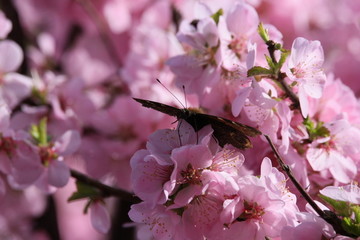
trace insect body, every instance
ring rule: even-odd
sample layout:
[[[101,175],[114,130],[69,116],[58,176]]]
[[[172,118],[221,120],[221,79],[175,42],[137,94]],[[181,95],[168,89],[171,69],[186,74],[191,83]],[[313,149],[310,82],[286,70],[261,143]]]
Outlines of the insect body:
[[[133,99],[142,104],[142,106],[156,110],[161,112],[175,117],[178,119],[182,119],[189,123],[193,127],[195,131],[198,131],[205,126],[210,124],[212,127],[214,132],[213,133],[214,137],[218,140],[219,145],[223,147],[226,144],[230,144],[237,148],[243,149],[252,147],[251,142],[248,137],[253,137],[262,133],[260,131],[252,127],[236,122],[223,118],[212,115],[205,114],[196,112],[196,111],[187,108],[181,109],[164,104],[144,99],[135,98]]]

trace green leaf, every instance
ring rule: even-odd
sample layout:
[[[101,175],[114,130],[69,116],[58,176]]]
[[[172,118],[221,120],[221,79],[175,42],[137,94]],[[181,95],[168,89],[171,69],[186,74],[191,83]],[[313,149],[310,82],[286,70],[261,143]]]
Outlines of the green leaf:
[[[265,54],[265,58],[268,64],[268,65],[273,72],[276,68],[276,65],[275,64],[272,60],[271,57],[270,57],[266,55]]]
[[[335,200],[331,198],[321,194],[319,194],[320,198],[321,198],[328,203],[333,207],[337,214],[338,215],[345,217],[347,217],[351,216],[352,211],[349,203],[344,201]]]
[[[324,126],[322,125],[325,123],[321,122],[318,122],[315,126],[315,123],[311,120],[308,118],[306,118],[303,122],[303,123],[307,130],[309,134],[309,139],[312,141],[318,138],[322,138],[330,136],[330,131]]]
[[[264,42],[268,42],[270,39],[267,29],[266,30],[261,22],[260,22],[258,26],[258,29],[257,29],[260,36],[264,41]]]
[[[220,9],[210,17],[215,21],[216,24],[218,24],[220,16],[224,15],[223,14],[223,9]]]
[[[353,205],[352,207],[351,205],[351,210],[352,210],[355,216],[355,219],[354,219],[357,224],[360,224],[360,206],[358,205]]]
[[[75,192],[70,196],[68,200],[69,202],[72,201],[87,198],[93,199],[101,197],[101,193],[98,189],[80,181],[76,181],[77,191],[78,192]]]
[[[322,124],[316,127],[316,132],[317,136],[323,137],[327,137],[330,136],[330,132],[326,127],[322,126]]]
[[[247,75],[248,77],[262,75],[272,75],[273,73],[272,71],[266,68],[265,68],[258,66],[254,66],[254,67],[248,70]]]
[[[277,66],[279,70],[281,69],[287,58],[290,53],[290,51],[289,50],[281,49],[281,55],[278,63]]]
[[[343,228],[346,232],[351,234],[355,236],[355,237],[359,237],[360,235],[360,224],[356,223],[355,222],[352,218],[348,217],[344,217],[342,221],[342,226]]]

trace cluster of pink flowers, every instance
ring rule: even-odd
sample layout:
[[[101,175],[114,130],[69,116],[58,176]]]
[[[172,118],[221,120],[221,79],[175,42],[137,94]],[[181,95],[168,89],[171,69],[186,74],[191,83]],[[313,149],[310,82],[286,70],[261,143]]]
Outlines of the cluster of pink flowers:
[[[35,225],[49,210],[49,202],[55,203],[60,239],[116,239],[116,229],[136,229],[138,239],[217,239],[280,239],[284,240],[311,239],[352,239],[359,236],[360,192],[358,187],[360,162],[360,104],[356,95],[360,87],[356,80],[360,61],[359,14],[360,4],[348,1],[334,1],[329,5],[326,0],[304,1],[230,0],[226,1],[168,0],[100,0],[96,1],[80,0],[7,0],[0,17],[0,239],[57,239],[47,227]],[[334,211],[342,223],[332,224],[312,208],[280,169],[273,151],[263,135],[251,138],[252,148],[239,150],[230,144],[221,147],[210,124],[197,131],[188,122],[142,106],[133,97],[150,100],[178,107],[200,107],[205,113],[224,118],[254,127],[270,138],[297,180],[324,212]],[[133,195],[134,205],[123,211],[132,221],[114,222],[116,210],[126,207]],[[118,196],[121,202],[112,201]]]

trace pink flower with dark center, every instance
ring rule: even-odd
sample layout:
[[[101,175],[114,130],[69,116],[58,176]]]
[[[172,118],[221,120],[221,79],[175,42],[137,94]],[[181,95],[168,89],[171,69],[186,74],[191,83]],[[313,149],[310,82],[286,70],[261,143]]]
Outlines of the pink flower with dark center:
[[[222,239],[263,239],[266,237],[274,238],[279,237],[281,229],[285,226],[294,224],[294,213],[298,210],[296,204],[296,197],[287,191],[285,185],[285,176],[276,169],[272,167],[270,159],[265,158],[262,163],[260,179],[251,175],[243,177],[238,180],[239,190],[236,197],[229,199],[224,202],[224,209],[221,218],[226,227],[220,235]]]
[[[318,139],[313,142],[308,150],[307,149],[306,157],[314,171],[329,171],[332,177],[336,180],[342,183],[349,183],[356,175],[357,171],[357,167],[356,163],[359,161],[357,155],[359,153],[358,144],[360,141],[360,130],[352,125],[346,119],[342,119],[324,125],[330,132],[330,137]]]
[[[292,82],[297,82],[298,86],[298,92],[302,114],[305,118],[308,114],[308,102],[307,97],[320,98],[322,94],[325,83],[326,77],[323,71],[322,67],[324,60],[324,56],[322,47],[319,41],[310,41],[306,39],[300,37],[295,39],[292,46],[290,55],[287,61],[286,69],[285,70],[288,77]]]

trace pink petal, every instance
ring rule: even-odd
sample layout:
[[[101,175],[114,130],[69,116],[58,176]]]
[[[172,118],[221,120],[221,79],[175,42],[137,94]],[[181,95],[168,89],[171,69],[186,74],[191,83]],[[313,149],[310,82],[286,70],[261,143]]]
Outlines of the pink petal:
[[[127,5],[127,1],[107,1],[105,4],[103,11],[104,16],[109,26],[111,31],[115,33],[119,33],[123,32],[128,29],[131,25],[131,18],[130,11]]]
[[[202,2],[198,1],[196,1],[194,5],[194,14],[196,18],[201,19],[208,17],[212,15],[212,12],[208,5]]]
[[[307,96],[305,93],[305,91],[301,86],[299,89],[299,97],[301,112],[303,117],[306,118],[308,115],[309,109],[309,105],[308,101]]]
[[[325,169],[329,167],[329,156],[327,152],[325,150],[317,148],[309,148],[306,154],[306,158],[307,158],[313,170],[318,171],[324,170]]]
[[[6,38],[8,34],[12,29],[12,25],[11,21],[6,18],[5,14],[1,11],[0,12],[0,38],[4,39],[5,38]]]
[[[261,167],[261,175],[264,176],[269,176],[272,172],[272,164],[271,160],[267,157],[265,157],[262,162]]]
[[[11,172],[11,176],[16,184],[22,185],[24,186],[33,184],[41,175],[43,173],[44,169],[40,162],[39,156],[33,151],[31,147],[24,143],[19,143],[17,149],[16,153],[12,159],[12,164],[13,163]]]
[[[256,31],[259,20],[258,14],[257,13],[255,9],[251,6],[247,4],[241,3],[238,2],[229,12],[227,18],[226,16],[226,21],[228,25],[228,29],[238,37],[239,36],[248,36],[255,32]]]
[[[81,142],[81,138],[79,133],[78,131],[70,130],[66,132],[65,132],[55,144],[55,148],[61,155],[65,156],[73,154],[79,147]]]
[[[256,43],[252,44],[253,43],[248,42],[248,54],[246,58],[246,66],[249,70],[251,68],[255,65],[257,50],[257,45]]]
[[[46,33],[43,33],[38,36],[38,43],[39,47],[43,53],[47,56],[53,56],[55,53],[55,41],[54,37],[50,34]]]
[[[353,160],[351,158],[344,156],[338,152],[333,150],[332,150],[330,154],[330,159],[331,164],[329,167],[329,169],[331,173],[335,179],[342,183],[349,183],[355,178],[357,171],[357,167]]]
[[[91,223],[94,228],[95,229],[101,233],[106,233],[109,231],[111,224],[110,217],[108,212],[104,205],[98,202],[94,202],[96,203],[91,204],[90,209],[90,213]]]
[[[319,73],[318,76],[314,76],[314,78],[312,79],[306,79],[306,83],[303,86],[304,90],[308,96],[315,98],[320,98],[322,95],[325,83],[326,78],[325,74],[321,73]]]
[[[6,74],[3,79],[4,83],[3,84],[3,89],[4,89],[3,93],[5,101],[6,101],[10,108],[12,108],[16,106],[19,102],[31,94],[32,89],[33,85],[32,83],[32,79],[26,76],[16,73],[11,72],[11,73]]]
[[[11,72],[15,71],[19,67],[23,60],[23,52],[19,45],[15,42],[10,40],[4,40],[0,42],[0,53],[1,51],[0,58],[0,72],[3,73]]]
[[[50,162],[48,169],[48,181],[50,185],[57,187],[62,187],[66,185],[70,177],[70,171],[67,165],[62,161],[60,161],[54,160]]]
[[[245,102],[249,95],[252,89],[251,87],[247,87],[242,89],[237,93],[237,94],[236,98],[233,101],[231,106],[232,108],[232,112],[233,116],[237,117],[240,113],[242,109],[245,104]]]
[[[0,198],[3,198],[4,197],[6,193],[6,189],[5,184],[3,180],[3,179],[0,178]]]
[[[360,189],[357,185],[351,184],[348,185],[339,187],[331,186],[325,187],[324,189],[320,190],[320,193],[333,199],[341,201],[350,202],[354,204],[360,204]]]
[[[1,105],[0,108],[0,131],[2,132],[8,129],[9,128],[10,120],[10,112],[6,105]]]

